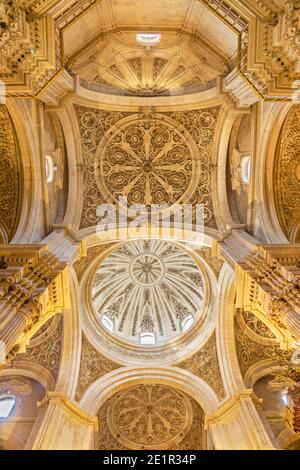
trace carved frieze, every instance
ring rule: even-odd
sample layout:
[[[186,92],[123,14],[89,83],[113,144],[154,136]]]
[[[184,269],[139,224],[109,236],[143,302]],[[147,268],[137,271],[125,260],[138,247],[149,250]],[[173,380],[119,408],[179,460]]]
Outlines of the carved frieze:
[[[12,360],[19,351],[22,345],[26,345],[38,327],[54,314],[61,312],[68,300],[68,281],[66,277],[65,264],[49,251],[46,245],[0,245],[1,264],[0,269],[0,304],[2,316],[0,323],[0,336],[5,348],[6,361]]]

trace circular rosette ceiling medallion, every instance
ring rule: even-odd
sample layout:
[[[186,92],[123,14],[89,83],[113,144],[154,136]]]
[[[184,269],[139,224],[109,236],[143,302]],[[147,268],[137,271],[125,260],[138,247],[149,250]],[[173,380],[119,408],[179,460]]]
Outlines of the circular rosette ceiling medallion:
[[[125,118],[106,134],[99,146],[96,159],[96,176],[99,189],[109,200],[120,203],[120,198],[126,196],[128,206],[137,205],[164,205],[168,208],[187,199],[196,189],[200,173],[200,162],[197,148],[193,140],[185,129],[166,116],[152,115],[146,118],[136,117]],[[154,211],[160,209],[153,207]]]
[[[128,242],[116,248],[105,257],[97,268],[92,281],[92,303],[95,317],[99,326],[104,327],[109,334],[124,342],[138,345],[139,347],[160,346],[184,333],[187,329],[191,328],[202,319],[203,311],[203,278],[201,270],[194,258],[186,251],[177,245],[169,242],[154,240],[138,240]]]
[[[115,438],[125,446],[130,449],[166,449],[180,441],[185,437],[189,430],[191,425],[193,415],[190,400],[183,393],[165,386],[157,385],[140,385],[118,393],[114,399],[112,405],[108,410],[107,420],[110,431]]]

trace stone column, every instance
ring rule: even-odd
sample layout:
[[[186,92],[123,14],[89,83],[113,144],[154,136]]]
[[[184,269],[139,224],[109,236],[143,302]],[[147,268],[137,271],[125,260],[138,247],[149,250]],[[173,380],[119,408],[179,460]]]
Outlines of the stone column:
[[[91,416],[86,413],[75,404],[68,400],[64,394],[57,392],[48,392],[47,396],[40,405],[39,413],[26,445],[26,449],[41,450],[91,450],[95,448],[95,439],[98,426],[98,422],[97,417]]]
[[[74,233],[69,227],[59,224],[53,224],[53,231],[45,238],[41,242],[41,244],[47,244],[51,252],[61,261],[69,265],[71,265],[77,260],[83,256],[86,256],[86,242],[78,239]]]
[[[252,390],[243,390],[238,392],[221,406],[213,414],[206,417],[206,428],[211,434],[214,444],[215,450],[271,450],[276,448],[257,410],[254,402],[255,400]]]
[[[240,228],[232,227],[230,233],[221,240],[215,242],[213,252],[217,256],[225,260],[235,272],[235,284],[237,292],[236,307],[246,309],[254,312],[259,311],[275,324],[289,333],[292,338],[300,339],[300,244],[260,244]]]
[[[26,335],[38,327],[52,315],[61,311],[67,301],[68,291],[66,287],[67,281],[65,273],[66,264],[59,261],[57,257],[48,251],[47,245],[0,245],[0,335],[2,355],[4,349],[5,353],[1,359],[2,363],[13,358],[20,348],[22,343],[26,344]]]

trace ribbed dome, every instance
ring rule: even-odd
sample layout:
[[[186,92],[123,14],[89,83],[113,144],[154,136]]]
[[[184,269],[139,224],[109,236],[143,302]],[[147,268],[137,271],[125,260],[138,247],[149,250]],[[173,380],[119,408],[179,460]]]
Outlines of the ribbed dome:
[[[139,240],[126,243],[112,251],[101,263],[95,274],[93,281],[92,294],[93,306],[97,313],[99,322],[115,334],[126,340],[140,343],[157,344],[177,336],[190,326],[200,316],[203,296],[203,282],[200,270],[193,258],[185,251],[176,245],[168,242],[153,240]]]

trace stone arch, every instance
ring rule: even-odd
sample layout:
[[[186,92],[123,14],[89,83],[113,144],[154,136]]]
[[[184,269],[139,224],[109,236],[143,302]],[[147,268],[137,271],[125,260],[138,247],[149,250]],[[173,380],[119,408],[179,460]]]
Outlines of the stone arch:
[[[84,410],[87,414],[95,415],[100,407],[107,399],[120,390],[125,389],[137,384],[150,383],[164,384],[173,387],[186,393],[195,399],[203,409],[206,414],[210,414],[218,408],[219,401],[213,389],[202,379],[185,370],[174,367],[159,367],[155,368],[141,367],[135,368],[123,368],[117,369],[101,377],[86,390],[79,403],[80,408]]]

